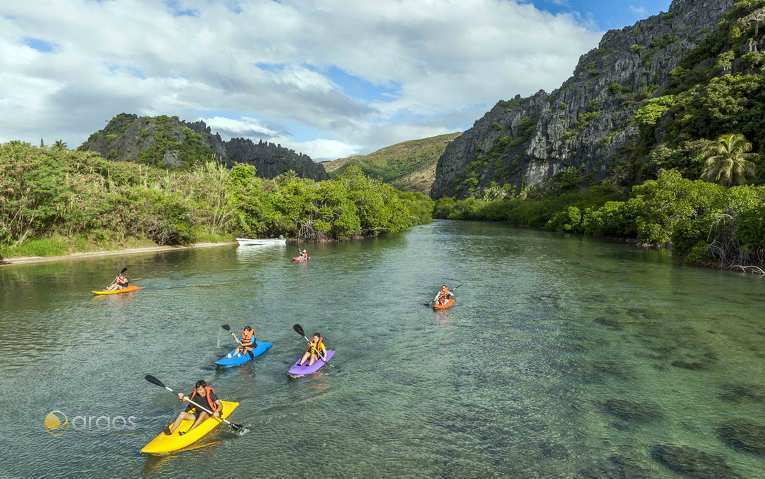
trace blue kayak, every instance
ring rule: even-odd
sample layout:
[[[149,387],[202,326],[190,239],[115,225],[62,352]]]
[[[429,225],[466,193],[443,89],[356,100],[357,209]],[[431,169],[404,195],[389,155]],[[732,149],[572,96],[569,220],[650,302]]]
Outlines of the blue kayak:
[[[272,347],[272,343],[260,340],[256,340],[256,347],[249,353],[237,355],[237,349],[235,348],[225,356],[215,362],[216,365],[220,367],[231,367],[240,366],[247,363],[255,357],[259,357]]]

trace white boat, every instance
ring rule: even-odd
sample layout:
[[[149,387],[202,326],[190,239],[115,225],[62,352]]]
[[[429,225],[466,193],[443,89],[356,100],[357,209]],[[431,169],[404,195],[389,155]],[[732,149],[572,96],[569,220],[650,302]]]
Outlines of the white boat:
[[[236,240],[240,246],[267,246],[286,245],[287,241],[285,238],[282,237],[278,238],[257,239],[243,238],[236,238]]]

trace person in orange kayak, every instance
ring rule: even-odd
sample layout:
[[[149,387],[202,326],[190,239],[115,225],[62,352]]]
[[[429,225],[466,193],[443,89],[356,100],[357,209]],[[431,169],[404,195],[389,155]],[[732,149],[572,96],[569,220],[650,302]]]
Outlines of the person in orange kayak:
[[[442,284],[441,288],[435,297],[433,301],[434,304],[442,305],[446,303],[449,298],[454,298],[454,294],[451,292],[446,284]]]
[[[299,362],[299,366],[303,366],[307,362],[311,366],[319,359],[326,360],[326,348],[323,336],[321,336],[319,332],[315,332],[309,342],[306,351]]]
[[[113,282],[110,286],[106,288],[106,291],[112,291],[129,287],[129,282],[126,273],[127,268],[123,268],[123,270],[118,274]]]
[[[301,255],[304,260],[304,261],[308,261],[310,258],[309,254],[307,250],[308,249],[303,249],[301,253]]]
[[[222,404],[215,394],[214,389],[203,380],[196,381],[196,383],[193,391],[190,396],[186,396],[182,393],[178,393],[178,400],[189,403],[184,411],[181,412],[173,423],[165,428],[165,433],[170,436],[180,425],[184,419],[191,419],[195,421],[188,430],[178,434],[182,435],[191,430],[211,416],[205,409],[211,412],[213,417],[220,417],[222,412]],[[203,409],[192,403],[191,401],[200,405]]]
[[[251,353],[256,346],[255,329],[249,325],[244,327],[241,333],[241,340],[233,333],[231,333],[233,338],[237,342],[238,346],[237,347],[236,356],[239,356],[240,354]]]

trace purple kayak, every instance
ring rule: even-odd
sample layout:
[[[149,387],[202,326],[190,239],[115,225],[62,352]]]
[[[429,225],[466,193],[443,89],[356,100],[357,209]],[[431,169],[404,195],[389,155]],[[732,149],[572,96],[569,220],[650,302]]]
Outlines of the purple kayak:
[[[310,367],[307,362],[305,365],[301,366],[298,365],[299,360],[288,370],[288,375],[294,378],[298,378],[313,374],[323,367],[328,362],[331,360],[334,354],[334,350],[326,350],[326,361],[319,359],[312,365]]]

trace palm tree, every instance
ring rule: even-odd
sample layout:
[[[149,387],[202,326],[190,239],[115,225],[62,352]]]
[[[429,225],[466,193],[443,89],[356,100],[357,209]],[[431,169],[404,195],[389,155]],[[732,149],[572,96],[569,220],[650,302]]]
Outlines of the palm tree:
[[[66,143],[62,140],[56,140],[53,146],[55,150],[56,149],[67,149],[68,147]]]
[[[707,180],[726,186],[746,183],[748,178],[755,176],[755,165],[750,159],[756,158],[758,154],[752,153],[752,144],[748,142],[742,134],[724,134],[719,137],[716,143],[712,145],[706,156],[706,166],[703,175]]]

